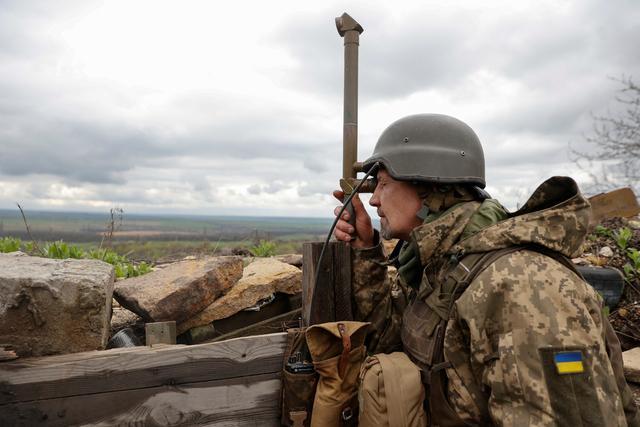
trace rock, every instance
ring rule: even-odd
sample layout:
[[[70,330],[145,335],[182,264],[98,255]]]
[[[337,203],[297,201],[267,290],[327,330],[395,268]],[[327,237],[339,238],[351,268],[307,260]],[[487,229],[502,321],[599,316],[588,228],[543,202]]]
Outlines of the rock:
[[[40,356],[103,349],[109,339],[112,295],[114,284],[114,267],[99,260],[80,260],[74,259],[58,260],[29,256],[22,254],[0,254],[0,343],[11,345],[19,356]]]
[[[113,333],[117,332],[124,328],[143,323],[144,321],[140,316],[133,312],[123,307],[114,305],[111,320],[111,328]]]
[[[605,246],[600,249],[598,255],[604,257],[609,258],[613,257],[614,253],[612,249],[608,246]]]
[[[588,265],[589,263],[586,259],[579,257],[575,258],[574,258],[571,260],[574,265]]]
[[[624,369],[625,378],[631,382],[640,383],[640,347],[637,347],[630,350],[625,351],[622,353]]]
[[[181,261],[144,275],[117,282],[114,291],[114,298],[125,308],[139,315],[147,322],[170,321],[182,322],[188,319],[205,308],[237,282],[242,275],[242,260],[238,257],[210,257],[198,260]]]
[[[640,220],[629,220],[628,225],[631,228],[636,230],[640,229]]]
[[[587,261],[587,265],[595,266],[599,267],[606,266],[609,260],[605,257],[590,255],[583,258]]]
[[[205,325],[215,320],[226,318],[246,308],[253,306],[258,301],[271,295],[276,292],[295,294],[301,292],[302,273],[300,269],[272,258],[257,258],[244,269],[242,277],[238,282],[227,294],[215,301],[201,312],[184,322],[178,325],[178,335],[194,327]]]
[[[297,267],[302,267],[303,263],[303,256],[300,254],[286,254],[284,255],[278,255],[273,258],[277,260]]]
[[[18,356],[10,347],[8,347],[0,346],[0,362],[2,361],[6,361],[13,360],[19,357]]]

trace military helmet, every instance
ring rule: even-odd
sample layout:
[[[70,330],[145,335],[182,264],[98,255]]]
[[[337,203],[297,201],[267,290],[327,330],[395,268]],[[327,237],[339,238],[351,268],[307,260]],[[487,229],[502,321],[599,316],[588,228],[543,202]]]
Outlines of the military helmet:
[[[381,163],[392,177],[398,180],[436,182],[448,184],[459,183],[466,183],[485,188],[485,178],[484,156],[481,144],[475,132],[463,122],[450,116],[439,114],[416,114],[399,119],[385,129],[378,140],[371,157],[363,163],[365,173],[377,162]]]

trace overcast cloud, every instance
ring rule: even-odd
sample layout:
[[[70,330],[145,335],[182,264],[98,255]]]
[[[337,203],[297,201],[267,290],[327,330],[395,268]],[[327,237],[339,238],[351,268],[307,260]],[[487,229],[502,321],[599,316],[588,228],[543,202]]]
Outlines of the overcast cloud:
[[[568,145],[585,150],[583,135],[591,131],[592,115],[615,108],[614,97],[619,85],[610,77],[633,76],[640,80],[640,6],[637,1],[501,1],[295,2],[135,1],[0,1],[0,208],[13,208],[16,201],[31,210],[106,211],[115,205],[129,212],[311,216],[330,216],[334,203],[330,195],[341,174],[343,46],[332,19],[346,10],[364,26],[360,47],[359,158],[367,158],[384,127],[404,115],[425,112],[447,113],[468,122],[480,136],[486,152],[488,190],[512,209],[523,202],[541,181],[554,174],[572,175],[585,185],[588,177],[569,161]]]

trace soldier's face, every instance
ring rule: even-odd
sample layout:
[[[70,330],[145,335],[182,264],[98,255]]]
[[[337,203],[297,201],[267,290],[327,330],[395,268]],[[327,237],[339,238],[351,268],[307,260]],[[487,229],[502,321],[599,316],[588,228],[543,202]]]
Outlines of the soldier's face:
[[[380,218],[382,237],[386,239],[397,238],[408,241],[411,231],[415,228],[423,223],[416,215],[422,205],[422,201],[418,195],[416,187],[408,182],[395,180],[384,169],[380,169],[377,175],[377,179],[378,183],[369,204],[377,208],[377,212]]]

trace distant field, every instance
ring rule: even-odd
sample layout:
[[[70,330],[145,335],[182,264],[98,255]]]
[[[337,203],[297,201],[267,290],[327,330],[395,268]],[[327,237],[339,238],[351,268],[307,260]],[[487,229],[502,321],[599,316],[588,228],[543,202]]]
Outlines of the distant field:
[[[323,241],[332,222],[331,218],[239,217],[222,216],[144,215],[129,214],[125,212],[121,220],[116,217],[112,246],[119,252],[128,254],[135,259],[158,261],[199,253],[227,253],[234,249],[249,248],[263,239],[277,242],[277,253],[299,252],[303,241]],[[34,240],[43,241],[63,240],[70,243],[77,243],[84,247],[98,246],[102,240],[109,223],[109,214],[66,212],[51,212],[25,211]],[[19,209],[11,210],[0,210],[0,237],[7,236],[18,237],[24,240],[29,240]]]

